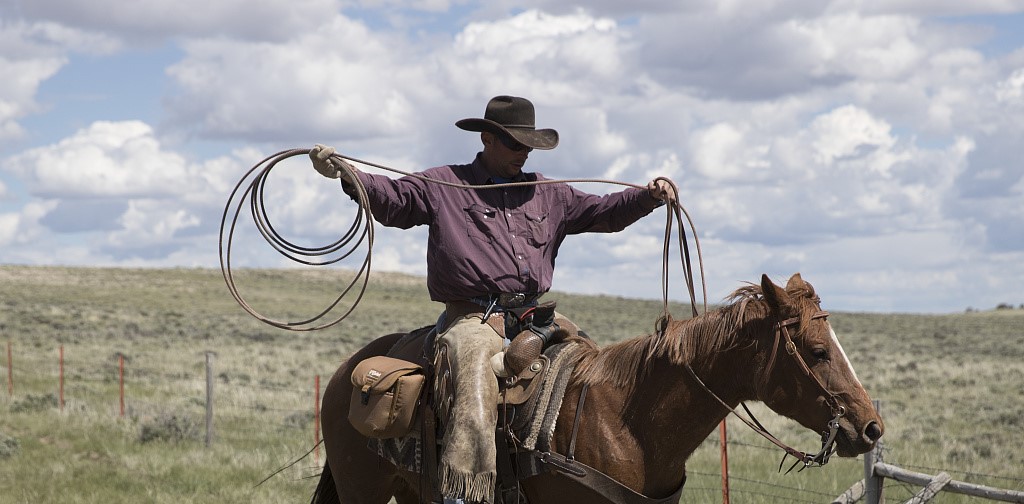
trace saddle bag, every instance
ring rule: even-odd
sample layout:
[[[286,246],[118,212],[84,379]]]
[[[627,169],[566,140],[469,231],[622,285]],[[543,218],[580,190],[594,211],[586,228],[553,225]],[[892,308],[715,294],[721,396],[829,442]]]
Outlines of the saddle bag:
[[[412,430],[425,378],[423,367],[416,363],[385,356],[374,356],[361,361],[354,369],[351,378],[353,389],[348,418],[350,422],[356,430],[367,437],[384,439],[404,436]]]

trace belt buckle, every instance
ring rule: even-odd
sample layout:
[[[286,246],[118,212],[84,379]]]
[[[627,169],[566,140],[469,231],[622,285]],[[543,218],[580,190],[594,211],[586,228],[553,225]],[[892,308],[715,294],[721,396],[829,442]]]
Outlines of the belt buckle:
[[[503,306],[513,308],[521,307],[526,302],[526,295],[523,293],[503,293],[499,295],[499,303]]]

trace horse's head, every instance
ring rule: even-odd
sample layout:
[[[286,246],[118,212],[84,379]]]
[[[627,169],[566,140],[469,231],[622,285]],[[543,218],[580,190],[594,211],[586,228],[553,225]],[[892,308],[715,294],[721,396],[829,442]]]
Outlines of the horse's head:
[[[776,285],[766,276],[762,276],[761,291],[770,313],[768,319],[774,323],[773,333],[761,347],[765,349],[763,380],[759,389],[759,399],[776,412],[794,419],[807,428],[820,432],[828,431],[830,422],[839,419],[835,445],[840,456],[853,456],[871,450],[884,431],[882,421],[855,372],[829,323],[812,286],[796,274],[790,278],[785,289]]]

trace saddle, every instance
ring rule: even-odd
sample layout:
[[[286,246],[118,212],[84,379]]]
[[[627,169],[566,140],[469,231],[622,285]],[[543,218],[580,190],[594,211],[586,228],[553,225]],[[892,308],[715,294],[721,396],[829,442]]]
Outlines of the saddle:
[[[541,385],[551,366],[552,358],[541,354],[545,346],[565,341],[576,336],[589,342],[588,336],[569,320],[555,313],[555,302],[538,306],[491,314],[485,322],[503,336],[512,335],[510,344],[504,354],[504,365],[494,369],[499,378],[499,395],[496,407],[522,407],[537,395]],[[449,359],[442,348],[435,356],[434,350],[438,324],[417,329],[397,341],[386,355],[392,358],[404,360],[420,365],[427,371],[427,383],[433,383],[431,403],[442,425],[448,418],[448,408],[453,388]],[[450,302],[446,316],[449,321],[474,312],[468,310],[464,312],[458,306],[454,311]],[[526,416],[527,411],[520,411],[517,416]],[[480,311],[480,307],[475,305],[470,309]]]
[[[518,447],[525,449],[543,448],[547,449],[564,393],[576,359],[571,358],[580,344],[592,345],[587,336],[570,321],[554,313],[554,302],[544,306],[536,320],[544,325],[536,328],[532,323],[537,306],[518,313],[511,311],[491,313],[486,322],[500,334],[514,334],[505,356],[528,338],[530,343],[515,351],[514,366],[503,366],[508,376],[498,377],[499,392],[496,404],[499,420],[496,430],[500,458],[509,458],[513,455],[501,449],[511,435]],[[454,401],[454,382],[448,357],[443,346],[435,354],[434,350],[438,324],[419,328],[400,338],[386,354],[387,358],[408,362],[423,370],[425,382],[417,402],[413,431],[400,436],[384,438],[377,436],[369,438],[369,449],[405,471],[428,475],[436,474],[437,437],[451,420],[451,407]],[[449,306],[447,312],[448,321],[474,312],[460,312]],[[551,345],[542,353],[545,344]]]
[[[564,493],[566,482],[571,482],[596,504],[672,504],[679,501],[685,481],[668,497],[650,498],[635,492],[600,471],[573,459],[575,435],[587,389],[585,385],[578,401],[576,416],[572,426],[573,436],[567,455],[555,453],[550,446],[566,389],[581,350],[594,344],[584,332],[567,319],[553,317],[564,333],[545,340],[542,353],[527,363],[518,373],[499,379],[498,422],[495,432],[498,476],[495,491],[496,502],[529,504],[520,487],[520,482],[529,479],[548,492]],[[450,405],[453,385],[446,357],[443,353],[432,355],[437,326],[424,326],[401,338],[388,352],[388,356],[413,362],[423,367],[427,384],[418,402],[419,428],[402,437],[384,439],[369,438],[368,448],[400,469],[420,475],[421,480],[434,490],[434,501],[442,500],[437,490],[438,432],[444,432],[444,422],[448,421],[446,405]],[[520,332],[512,340],[512,345],[527,332],[536,335],[535,330],[519,327]],[[560,475],[564,480],[550,475]]]

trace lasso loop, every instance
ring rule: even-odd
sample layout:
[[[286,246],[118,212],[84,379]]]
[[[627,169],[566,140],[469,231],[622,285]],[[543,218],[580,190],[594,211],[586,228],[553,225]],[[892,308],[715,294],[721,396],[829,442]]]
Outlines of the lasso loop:
[[[244,310],[257,319],[272,326],[293,331],[312,331],[333,326],[345,319],[356,307],[365,293],[369,277],[374,237],[373,220],[365,187],[357,176],[341,163],[335,162],[350,174],[359,210],[351,226],[341,238],[331,244],[320,247],[301,247],[286,240],[275,230],[266,211],[264,200],[264,189],[269,172],[282,160],[299,155],[308,156],[310,149],[291,149],[269,156],[250,169],[235,186],[225,207],[220,226],[219,251],[222,274],[231,294]],[[282,321],[265,316],[257,311],[242,297],[235,284],[231,261],[232,243],[239,216],[246,199],[255,225],[263,237],[275,250],[291,260],[305,265],[324,266],[336,263],[350,256],[365,243],[366,251],[362,264],[356,275],[336,299],[317,315],[302,321]],[[663,310],[656,329],[660,333],[671,319],[668,303],[669,261],[672,229],[674,221],[678,223],[678,241],[683,270],[694,316],[698,315],[692,269],[686,237],[686,223],[690,226],[697,251],[704,302],[704,311],[707,311],[707,295],[702,258],[695,228],[689,214],[678,202],[678,187],[669,178],[659,177],[655,181],[664,181],[671,185],[675,197],[668,202],[662,264],[662,282]],[[647,190],[644,186],[622,182],[598,179],[576,179],[531,181],[477,186],[447,182],[334,153],[335,160],[346,160],[449,187],[472,190],[574,183],[604,183]],[[327,318],[358,285],[357,297],[344,313],[332,319]],[[228,216],[237,198],[233,214],[228,227]],[[246,191],[239,193],[244,185]]]

